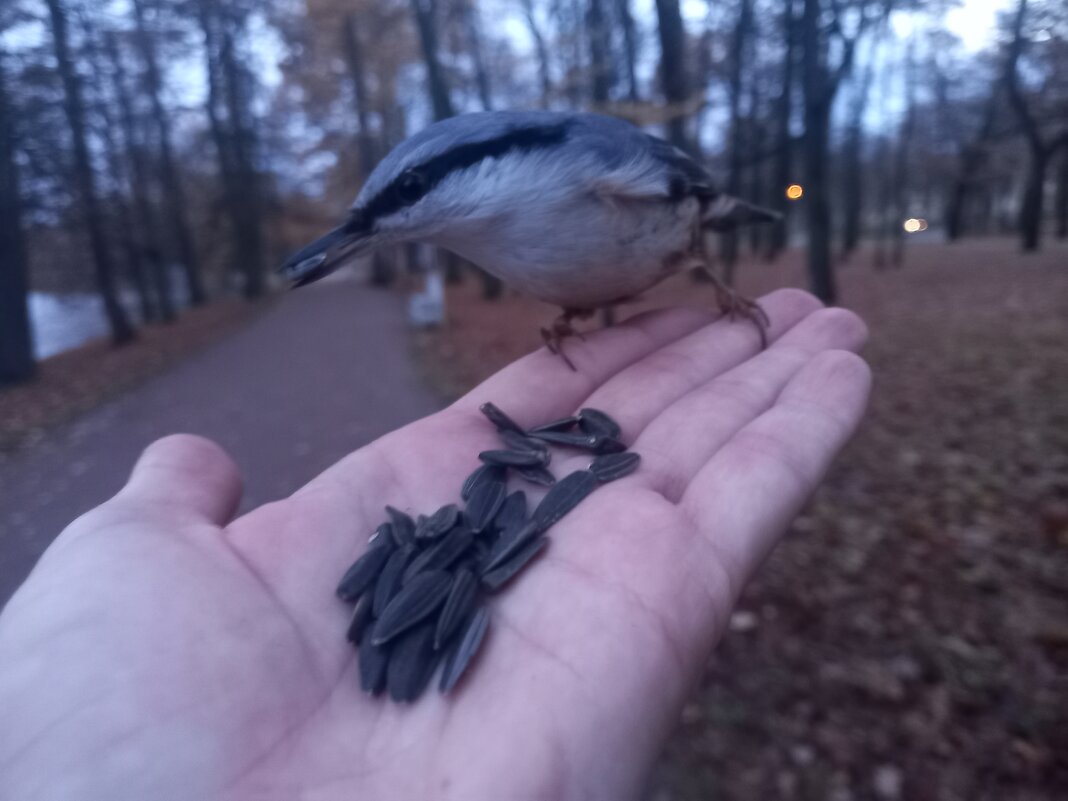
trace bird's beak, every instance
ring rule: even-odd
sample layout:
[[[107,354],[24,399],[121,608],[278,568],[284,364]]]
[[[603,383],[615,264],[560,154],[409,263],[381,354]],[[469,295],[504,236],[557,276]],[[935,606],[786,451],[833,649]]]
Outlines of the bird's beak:
[[[332,273],[352,258],[369,250],[374,246],[374,234],[372,230],[359,224],[358,218],[352,218],[344,224],[332,230],[295,253],[277,270],[291,281],[294,288],[314,282]]]

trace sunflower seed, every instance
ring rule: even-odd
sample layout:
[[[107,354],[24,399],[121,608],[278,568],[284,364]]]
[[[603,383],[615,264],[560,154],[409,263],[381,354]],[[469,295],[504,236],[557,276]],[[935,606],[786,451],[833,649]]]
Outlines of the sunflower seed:
[[[625,452],[627,446],[622,442],[614,438],[599,436],[595,437],[590,449],[594,454],[607,454]]]
[[[540,451],[526,450],[522,451],[502,450],[490,450],[479,453],[479,459],[486,463],[514,467],[523,467],[540,465],[545,466],[549,460],[548,450]]]
[[[508,495],[502,504],[494,520],[494,526],[499,530],[504,531],[516,523],[525,520],[527,516],[527,499],[524,491],[520,490]]]
[[[546,536],[540,536],[530,541],[507,561],[495,569],[481,576],[481,583],[492,592],[500,588],[517,574],[548,545],[550,539]]]
[[[612,481],[633,473],[637,468],[640,461],[640,454],[633,452],[625,452],[597,456],[590,465],[589,469],[601,483]]]
[[[385,685],[389,655],[389,648],[376,646],[372,644],[374,633],[377,623],[372,623],[366,629],[360,641],[358,652],[358,663],[362,690],[373,695],[381,692]]]
[[[416,539],[427,540],[435,539],[445,534],[455,526],[460,516],[459,508],[453,503],[440,507],[431,517],[427,518],[421,527],[417,525],[415,534]]]
[[[445,664],[439,685],[440,693],[447,693],[451,691],[462,677],[477,654],[484,639],[489,624],[489,613],[485,607],[480,607],[471,617],[446,658]]]
[[[449,595],[439,616],[435,631],[434,648],[440,650],[462,623],[466,620],[476,601],[478,590],[478,580],[470,570],[460,569],[455,574]]]
[[[465,528],[458,528],[444,538],[441,542],[419,554],[406,568],[400,583],[405,586],[419,574],[446,569],[472,545],[475,535]]]
[[[598,483],[593,473],[588,470],[578,470],[564,477],[551,488],[534,511],[533,518],[538,524],[540,530],[544,531],[568,513],[595,489]]]
[[[391,555],[382,570],[376,583],[373,596],[373,610],[375,615],[380,617],[389,603],[401,587],[401,578],[409,562],[416,552],[415,546],[408,545],[398,549]]]
[[[349,642],[354,644],[359,643],[366,629],[372,618],[373,601],[377,585],[375,589],[369,588],[361,595],[354,606],[346,636]]]
[[[535,427],[529,430],[528,434],[532,435],[536,433],[553,432],[563,432],[571,429],[580,422],[578,416],[570,416]]]
[[[538,524],[534,519],[526,522],[521,521],[503,532],[486,559],[481,573],[485,574],[497,569],[527,544],[531,540],[541,534]]]
[[[394,549],[381,544],[371,548],[353,563],[344,575],[338,585],[336,592],[339,598],[345,601],[353,601],[361,595],[375,581]]]
[[[480,411],[496,426],[498,430],[510,430],[522,434],[524,433],[523,429],[507,415],[492,403],[486,402],[479,407]]]
[[[506,469],[499,465],[483,464],[468,476],[463,485],[461,492],[461,496],[466,502],[477,488],[486,483],[504,483],[506,476]]]
[[[506,487],[502,480],[498,482],[486,482],[473,491],[464,512],[465,523],[475,533],[481,533],[494,518],[506,496]]]
[[[411,517],[405,513],[387,505],[386,510],[391,517],[392,523],[393,535],[397,545],[402,546],[412,544],[414,540],[415,524]]]
[[[615,420],[605,413],[599,410],[591,408],[582,408],[579,413],[579,427],[587,434],[606,437],[615,439],[621,435],[621,427]]]
[[[531,436],[546,442],[558,445],[582,448],[587,449],[591,448],[597,440],[597,436],[580,433],[576,433],[553,431],[545,431],[543,432],[531,432]]]
[[[552,486],[556,480],[552,473],[544,467],[536,466],[535,467],[515,468],[516,474],[527,481],[542,486]]]
[[[507,430],[498,432],[499,437],[508,449],[518,451],[532,451],[543,452],[547,450],[547,444],[537,439]]]
[[[421,573],[415,577],[402,588],[386,607],[376,624],[373,644],[380,645],[387,642],[399,634],[414,626],[430,615],[446,600],[451,584],[451,575],[447,572],[442,570]]]
[[[392,526],[390,523],[382,523],[375,531],[368,540],[369,545],[373,546],[383,544],[396,543],[393,537]]]
[[[416,700],[423,691],[437,666],[440,655],[434,648],[433,642],[435,626],[431,623],[427,623],[407,633],[398,640],[391,650],[387,672],[387,684],[391,698],[398,702]]]

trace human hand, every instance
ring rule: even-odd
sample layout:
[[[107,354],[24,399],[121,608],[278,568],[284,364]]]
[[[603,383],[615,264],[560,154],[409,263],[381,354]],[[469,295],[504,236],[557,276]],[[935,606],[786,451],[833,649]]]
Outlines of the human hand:
[[[741,588],[786,528],[859,422],[869,391],[869,370],[855,354],[867,335],[858,317],[839,309],[822,310],[808,294],[784,289],[761,300],[771,319],[770,346],[759,353],[756,330],[688,308],[649,313],[567,345],[577,373],[543,349],[507,367],[449,408],[397,431],[348,456],[292,496],[231,520],[241,492],[237,468],[217,446],[196,437],[171,436],[148,447],[119,495],[75,521],[59,537],[0,616],[0,798],[27,799],[547,799],[635,797],[719,635]],[[333,595],[335,585],[390,505],[426,512],[458,498],[458,486],[497,437],[476,407],[491,400],[524,426],[542,423],[586,405],[604,409],[623,424],[623,439],[643,457],[638,472],[599,489],[551,529],[552,547],[506,591],[494,598],[489,636],[469,677],[447,698],[429,691],[414,705],[399,705],[360,693],[354,649],[344,640],[348,611]],[[552,470],[562,476],[584,461],[557,451]]]

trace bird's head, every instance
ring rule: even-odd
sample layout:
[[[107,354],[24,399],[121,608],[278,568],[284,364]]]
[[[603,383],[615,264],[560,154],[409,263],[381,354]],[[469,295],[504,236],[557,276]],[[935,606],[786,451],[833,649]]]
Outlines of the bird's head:
[[[418,241],[442,244],[457,225],[501,206],[499,195],[517,192],[513,177],[506,174],[508,165],[518,155],[545,150],[566,137],[566,120],[548,113],[532,112],[503,116],[485,112],[458,116],[434,124],[397,146],[371,173],[343,223],[290,257],[279,270],[298,287],[326,276],[351,259],[384,245]]]

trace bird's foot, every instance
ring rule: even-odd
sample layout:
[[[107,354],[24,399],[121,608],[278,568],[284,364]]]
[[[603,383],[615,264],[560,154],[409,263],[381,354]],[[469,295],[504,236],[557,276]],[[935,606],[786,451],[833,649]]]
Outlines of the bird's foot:
[[[767,347],[767,329],[771,323],[767,314],[757,302],[744,297],[716,280],[716,287],[717,303],[721,312],[732,321],[738,316],[752,321],[757,328],[760,336],[762,350]]]
[[[547,348],[554,354],[559,355],[571,370],[576,371],[576,367],[563,350],[563,341],[570,337],[576,337],[581,340],[585,340],[583,334],[574,328],[571,322],[574,318],[585,319],[593,314],[593,310],[577,309],[565,309],[553,322],[549,328],[541,328],[541,334]]]

